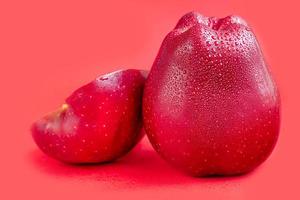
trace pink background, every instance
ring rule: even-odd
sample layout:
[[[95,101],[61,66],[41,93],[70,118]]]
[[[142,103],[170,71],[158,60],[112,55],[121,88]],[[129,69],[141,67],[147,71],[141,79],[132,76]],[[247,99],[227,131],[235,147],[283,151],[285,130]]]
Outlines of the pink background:
[[[1,130],[0,148],[1,163],[0,178],[0,199],[159,199],[300,199],[299,182],[300,174],[299,149],[300,143],[299,123],[300,82],[299,73],[300,62],[299,58],[300,32],[299,24],[300,14],[298,1],[227,0],[143,1],[81,1],[54,0],[50,1],[31,0],[23,1],[9,0],[0,2],[0,90],[1,94],[0,113]],[[131,68],[150,69],[163,37],[173,28],[179,17],[191,10],[197,10],[206,15],[222,17],[231,14],[238,14],[245,18],[254,28],[281,91],[282,99],[282,123],[279,141],[272,155],[263,165],[253,172],[244,176],[228,178],[195,178],[189,177],[173,169],[158,157],[146,140],[127,156],[112,164],[85,167],[67,166],[49,158],[40,152],[32,141],[29,130],[30,124],[36,119],[59,106],[72,91],[81,85],[90,81],[98,75],[121,68]]]

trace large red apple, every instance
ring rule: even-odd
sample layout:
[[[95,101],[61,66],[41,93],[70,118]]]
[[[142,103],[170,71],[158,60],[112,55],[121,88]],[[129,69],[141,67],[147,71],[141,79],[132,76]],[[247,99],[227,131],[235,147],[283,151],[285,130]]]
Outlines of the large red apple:
[[[139,140],[142,136],[141,134],[142,122],[141,115],[142,109],[141,105],[143,90],[145,79],[147,73],[139,70],[130,69],[128,70],[122,70],[100,76],[93,81],[73,92],[59,110],[50,114],[33,124],[32,129],[33,138],[40,149],[50,156],[59,160],[70,163],[92,163],[112,161],[127,153]]]
[[[280,118],[280,103],[278,91],[273,80],[258,43],[251,29],[244,20],[236,16],[230,16],[220,19],[213,17],[205,17],[193,11],[182,17],[175,28],[166,36],[159,51],[145,85],[143,104],[144,126],[147,134],[156,151],[166,160],[184,171],[196,176],[219,175],[234,175],[249,172],[263,162],[270,154],[274,147],[278,137]]]

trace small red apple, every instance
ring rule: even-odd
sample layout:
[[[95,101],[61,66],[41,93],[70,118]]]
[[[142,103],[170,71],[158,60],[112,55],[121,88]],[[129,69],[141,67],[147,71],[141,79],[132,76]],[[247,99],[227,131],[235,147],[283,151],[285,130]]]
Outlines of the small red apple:
[[[270,73],[254,34],[245,21],[238,16],[230,16],[220,19],[213,17],[205,17],[193,11],[182,17],[175,28],[165,38],[145,84],[143,103],[143,110],[144,126],[147,134],[156,151],[166,160],[184,171],[196,176],[219,175],[234,175],[249,172],[267,159],[274,147],[278,137],[280,120],[280,101],[278,91]]]
[[[32,129],[32,134],[35,141],[42,151],[48,155],[59,160],[70,163],[94,163],[112,161],[127,153],[142,137],[142,133],[141,104],[144,84],[147,72],[133,69],[122,70],[100,76],[93,81],[78,89],[69,96],[64,104],[57,111],[50,114],[33,124]]]

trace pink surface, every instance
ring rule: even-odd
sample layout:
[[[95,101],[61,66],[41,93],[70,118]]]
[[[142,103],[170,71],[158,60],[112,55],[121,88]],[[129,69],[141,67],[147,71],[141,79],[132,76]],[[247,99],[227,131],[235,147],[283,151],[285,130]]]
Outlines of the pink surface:
[[[299,41],[300,30],[298,26],[299,14],[297,1],[245,1],[241,0],[225,1],[194,1],[188,0],[175,3],[171,1],[84,1],[80,3],[73,1],[12,1],[0,2],[0,80],[1,102],[0,106],[1,142],[0,199],[7,199],[131,199],[260,199],[300,199],[298,178],[300,178],[299,145],[299,103],[300,99],[299,90],[300,81],[299,76]],[[124,158],[111,164],[88,166],[68,166],[49,158],[42,153],[33,142],[29,130],[31,123],[46,113],[57,108],[72,91],[101,74],[122,68],[133,68],[146,69],[150,68],[163,38],[175,25],[179,17],[191,10],[197,10],[208,16],[214,15],[220,17],[232,14],[240,15],[250,23],[256,34],[280,89],[282,98],[282,119],[280,136],[276,148],[268,160],[260,167],[248,175],[228,178],[195,178],[187,176],[169,166],[154,152],[146,139]]]

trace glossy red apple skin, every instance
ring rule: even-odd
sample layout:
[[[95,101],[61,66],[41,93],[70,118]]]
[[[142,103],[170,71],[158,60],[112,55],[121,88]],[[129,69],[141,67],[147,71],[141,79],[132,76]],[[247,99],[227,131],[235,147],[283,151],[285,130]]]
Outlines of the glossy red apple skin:
[[[191,12],[182,17],[175,28],[166,37],[155,60],[145,85],[143,101],[143,114],[145,130],[154,148],[165,160],[192,175],[197,176],[224,175],[234,175],[246,173],[254,169],[268,157],[273,149],[278,138],[280,122],[280,100],[278,91],[268,69],[257,41],[252,31],[242,18],[235,16],[229,16],[222,19],[205,17],[195,12]]]
[[[142,106],[141,104],[144,84],[147,72],[133,69],[123,70],[100,76],[93,81],[75,91],[66,99],[66,103],[57,111],[48,115],[34,123],[31,129],[33,138],[42,151],[54,158],[69,163],[95,163],[112,161],[120,157],[130,151],[143,135],[141,130],[142,126]]]

